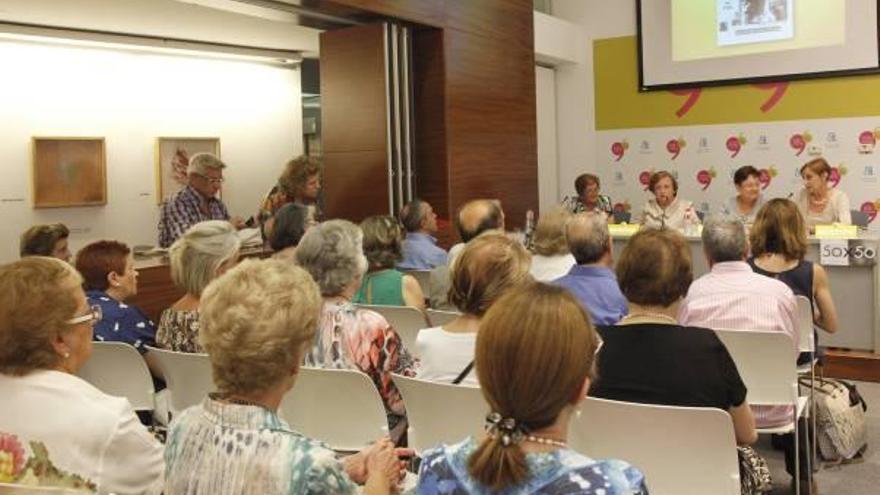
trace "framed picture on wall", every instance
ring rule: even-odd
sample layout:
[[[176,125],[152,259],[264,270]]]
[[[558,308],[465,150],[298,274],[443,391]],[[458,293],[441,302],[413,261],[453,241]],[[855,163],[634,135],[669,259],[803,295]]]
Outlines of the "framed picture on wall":
[[[103,205],[107,203],[105,141],[103,137],[32,137],[32,172],[33,204],[35,208],[67,207]]]
[[[220,158],[220,140],[216,137],[158,137],[156,143],[155,161],[156,165],[157,195],[157,203],[162,203],[186,185],[187,176],[186,172],[190,157],[197,153],[208,152]]]

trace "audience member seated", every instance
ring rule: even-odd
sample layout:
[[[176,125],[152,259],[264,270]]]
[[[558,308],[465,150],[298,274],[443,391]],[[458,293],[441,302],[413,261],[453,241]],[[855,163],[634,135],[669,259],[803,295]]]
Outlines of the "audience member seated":
[[[468,242],[451,271],[450,301],[462,314],[447,325],[420,330],[415,341],[421,365],[417,376],[421,379],[449,383],[461,383],[478,386],[476,373],[472,371],[475,344],[482,317],[495,301],[508,291],[530,280],[529,271],[529,254],[522,245],[499,233],[487,233]]]
[[[731,217],[723,218],[712,217],[705,222],[702,234],[702,243],[710,272],[696,280],[690,287],[679,311],[679,321],[682,325],[719,329],[729,329],[747,331],[773,331],[784,332],[792,338],[794,347],[798,348],[798,333],[797,302],[790,288],[778,280],[755,273],[746,262],[749,249],[744,226],[741,221]],[[788,406],[751,406],[758,428],[774,427],[788,423],[792,416],[792,408]],[[805,448],[801,473],[807,473]],[[793,449],[793,436],[785,441]],[[793,467],[793,451],[792,458],[790,467]]]
[[[300,156],[287,162],[284,169],[275,186],[266,195],[261,202],[257,216],[264,239],[272,239],[272,230],[275,218],[281,208],[290,203],[306,206],[312,206],[314,219],[321,220],[322,216],[318,208],[318,198],[321,187],[320,177],[321,171],[321,164],[317,158],[308,156]]]
[[[137,294],[138,286],[137,280],[138,274],[134,267],[131,251],[127,245],[114,241],[97,241],[87,245],[77,253],[75,264],[76,268],[82,276],[89,304],[99,306],[102,312],[102,319],[94,324],[94,340],[123,342],[131,345],[141,353],[155,376],[163,377],[158,365],[151,357],[145,346],[156,347],[156,325],[138,309],[125,303],[127,299]]]
[[[828,181],[833,170],[824,158],[816,158],[803,165],[800,171],[803,182],[803,187],[798,194],[796,200],[797,205],[810,231],[817,225],[837,223],[844,224],[852,224],[850,207],[850,201],[845,192],[829,186]]]
[[[0,395],[3,399],[0,415],[0,479],[6,483],[64,487],[102,493],[161,493],[164,465],[161,445],[140,422],[126,399],[107,395],[77,376],[77,372],[88,359],[92,349],[92,327],[101,317],[101,308],[89,306],[81,286],[82,278],[69,264],[48,257],[29,257],[0,267]]]
[[[732,197],[723,205],[722,210],[723,214],[737,218],[745,225],[751,225],[754,221],[755,216],[766,201],[761,193],[760,173],[754,166],[746,165],[736,170],[733,177],[734,182],[737,193],[736,196]]]
[[[403,259],[398,263],[397,267],[402,270],[429,270],[447,263],[448,253],[437,245],[437,240],[431,235],[438,231],[437,216],[430,204],[419,199],[415,199],[404,206],[400,214],[400,220],[407,233],[403,245]]]
[[[637,495],[648,494],[643,475],[638,469],[620,460],[595,460],[568,448],[566,444],[570,419],[584,399],[593,375],[593,360],[599,341],[586,314],[575,299],[563,289],[533,282],[525,288],[511,291],[490,308],[483,321],[476,343],[476,367],[482,392],[491,411],[487,418],[487,434],[480,440],[469,438],[457,444],[443,446],[424,452],[420,470],[418,493],[522,494]]]
[[[570,213],[574,214],[586,212],[599,212],[604,213],[609,220],[612,219],[613,206],[610,197],[606,195],[600,194],[600,181],[597,175],[586,173],[577,177],[574,184],[577,195],[573,197],[566,197],[563,201],[563,205]]]
[[[403,241],[402,230],[396,219],[390,216],[370,216],[360,224],[363,235],[363,247],[368,263],[368,270],[353,298],[353,303],[364,304],[407,306],[425,310],[425,297],[416,278],[398,271],[395,267],[402,258],[402,245]]]
[[[289,203],[281,208],[274,216],[274,225],[270,239],[270,246],[275,252],[272,256],[279,259],[293,261],[296,247],[307,230],[316,223],[314,219],[314,208],[295,203]]]
[[[750,232],[751,257],[748,261],[754,271],[760,274],[777,279],[789,286],[795,295],[802,295],[810,299],[813,309],[815,323],[830,334],[838,330],[837,312],[832,297],[827,273],[821,265],[804,260],[807,249],[807,232],[804,220],[797,206],[791,200],[777,198],[769,201],[759,211]]]
[[[177,287],[185,291],[184,295],[169,308],[162,312],[158,326],[156,340],[158,346],[173,351],[198,353],[203,351],[199,339],[199,304],[201,293],[210,281],[222,274],[238,262],[240,242],[234,227],[230,223],[223,221],[207,221],[196,224],[170,247],[171,278]]]
[[[159,247],[168,248],[193,225],[208,220],[228,220],[237,228],[245,227],[243,221],[238,217],[230,218],[225,204],[216,196],[224,182],[223,173],[226,164],[214,155],[207,153],[198,153],[190,157],[187,168],[188,180],[187,185],[162,204],[160,213],[159,230]]]
[[[571,218],[571,214],[563,208],[557,206],[539,217],[535,230],[531,248],[533,253],[530,271],[536,281],[550,281],[558,278],[566,274],[576,262],[570,251],[565,238],[565,223]]]
[[[454,263],[457,256],[467,242],[485,232],[492,231],[504,232],[505,224],[505,217],[499,200],[479,199],[470,201],[461,207],[456,216],[456,227],[461,238],[461,242],[453,246],[449,251],[447,264],[433,269],[430,274],[430,304],[433,309],[452,309],[447,297],[450,281],[449,269]]]
[[[665,405],[718,408],[730,412],[737,442],[744,445],[754,443],[757,437],[753,415],[746,400],[746,388],[728,351],[713,330],[697,327],[680,326],[676,319],[681,301],[693,279],[689,243],[682,235],[671,229],[647,229],[639,232],[630,239],[617,263],[617,275],[621,289],[629,303],[629,313],[616,326],[598,327],[604,343],[598,357],[598,378],[589,391],[591,396],[623,401]]]
[[[53,257],[69,263],[71,256],[68,244],[69,230],[63,223],[55,223],[55,224],[37,225],[32,226],[21,235],[20,242],[20,256],[23,258],[29,256],[42,256]]]
[[[340,462],[328,447],[293,430],[277,414],[282,399],[294,386],[304,353],[313,344],[321,303],[318,287],[306,272],[290,263],[274,260],[252,260],[245,261],[210,284],[202,297],[201,338],[211,363],[216,390],[200,404],[184,411],[171,425],[165,453],[167,464],[165,493],[200,495],[263,494],[355,494],[358,490],[354,482],[366,482],[366,493],[389,494],[396,487],[400,466],[391,443],[386,439]]]
[[[399,336],[382,316],[375,312],[357,307],[350,301],[360,285],[367,268],[367,261],[363,253],[363,236],[359,227],[345,220],[331,220],[313,227],[305,234],[296,251],[296,262],[310,273],[319,286],[323,297],[323,304],[314,345],[305,355],[304,365],[316,367],[359,370],[368,375],[376,385],[385,405],[392,440],[396,443],[406,431],[405,408],[399,392],[391,379],[392,373],[414,376],[414,360],[403,346]]]
[[[654,194],[654,198],[650,200],[644,205],[641,216],[641,226],[649,228],[669,228],[683,231],[689,226],[698,225],[700,221],[695,209],[690,201],[678,198],[678,186],[677,181],[673,175],[666,171],[659,171],[652,174],[649,181],[649,190]]]
[[[604,213],[589,212],[575,215],[565,226],[565,236],[569,248],[577,263],[565,276],[557,279],[553,283],[569,290],[581,303],[596,325],[614,325],[628,313],[626,300],[621,292],[612,268],[613,264],[612,243]]]

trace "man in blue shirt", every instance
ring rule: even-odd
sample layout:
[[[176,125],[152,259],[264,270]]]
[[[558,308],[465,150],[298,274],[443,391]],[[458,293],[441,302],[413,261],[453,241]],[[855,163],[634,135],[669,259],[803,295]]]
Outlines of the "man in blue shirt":
[[[566,223],[565,230],[568,246],[577,263],[566,275],[552,282],[569,290],[590,314],[592,320],[595,325],[613,325],[628,313],[627,302],[621,292],[615,275],[611,268],[613,264],[612,243],[605,214],[596,212],[588,212],[575,215]]]
[[[403,244],[403,258],[396,267],[401,270],[430,270],[447,262],[447,252],[436,245],[436,239],[431,235],[437,231],[437,216],[429,203],[415,198],[402,209],[400,217],[407,234]]]

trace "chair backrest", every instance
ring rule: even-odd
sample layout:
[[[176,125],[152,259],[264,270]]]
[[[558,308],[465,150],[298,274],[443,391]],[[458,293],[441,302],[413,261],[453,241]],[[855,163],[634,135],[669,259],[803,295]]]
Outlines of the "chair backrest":
[[[323,441],[335,450],[346,451],[357,451],[388,433],[387,417],[382,400],[375,385],[368,376],[360,371],[301,367],[293,390],[287,393],[281,404],[279,414],[293,428],[309,437]]]
[[[722,329],[715,329],[716,333],[727,349],[734,361],[741,377],[748,391],[748,401],[750,405],[796,405],[798,396],[796,363],[797,352],[790,336],[782,332]]]
[[[852,224],[857,226],[861,228],[867,228],[870,222],[870,215],[860,210],[851,209],[851,218]]]
[[[423,312],[413,307],[403,306],[369,305],[360,304],[357,306],[375,311],[383,316],[399,335],[403,343],[403,347],[409,350],[415,357],[415,341],[419,330],[426,328],[429,324],[427,318]]]
[[[444,325],[461,316],[461,313],[457,311],[446,311],[442,310],[428,309],[427,314],[430,326],[436,327]]]
[[[140,353],[131,345],[120,342],[93,342],[92,354],[89,359],[78,372],[79,376],[107,394],[127,398],[135,411],[151,411],[155,409],[155,390],[150,371]]]
[[[430,270],[408,270],[403,273],[411,275],[418,281],[423,293],[427,298],[430,293],[431,284],[430,281]]]
[[[208,393],[214,390],[211,365],[207,354],[191,353],[184,353],[149,347],[148,348],[151,354],[156,360],[163,373],[170,394],[169,409],[173,415],[187,408],[201,403]]]
[[[641,470],[652,495],[739,495],[740,486],[736,444],[732,421],[728,413],[719,409],[638,404],[593,398],[587,398],[579,414],[573,418],[569,431],[569,445],[575,450],[596,459],[611,458],[625,460]]]
[[[802,295],[796,295],[797,305],[798,329],[799,339],[799,343],[798,347],[800,352],[815,352],[815,339],[813,323],[812,306],[809,299]]]
[[[450,444],[461,441],[468,436],[477,436],[483,431],[483,427],[489,408],[479,388],[470,386],[446,384],[393,375],[393,379],[403,397],[409,422],[408,443],[418,453],[442,443]]]

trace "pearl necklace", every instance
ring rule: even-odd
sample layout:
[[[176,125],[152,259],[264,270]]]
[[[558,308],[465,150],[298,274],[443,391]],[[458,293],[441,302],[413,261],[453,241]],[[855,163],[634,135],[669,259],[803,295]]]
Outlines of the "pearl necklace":
[[[668,315],[660,313],[648,312],[640,312],[638,313],[631,313],[623,317],[620,321],[630,320],[638,318],[646,318],[665,321],[675,325],[679,322],[674,318]]]
[[[553,446],[563,448],[567,448],[567,443],[565,442],[548,438],[531,435],[526,435],[528,436],[523,437],[523,441],[526,441],[543,445]]]

